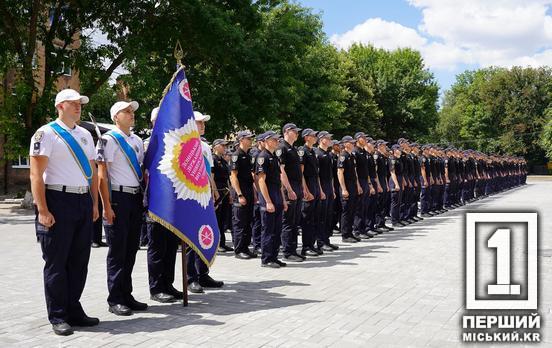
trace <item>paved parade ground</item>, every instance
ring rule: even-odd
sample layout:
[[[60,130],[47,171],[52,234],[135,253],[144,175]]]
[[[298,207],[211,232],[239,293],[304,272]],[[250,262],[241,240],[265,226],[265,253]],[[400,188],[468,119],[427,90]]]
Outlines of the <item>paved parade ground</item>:
[[[136,346],[152,348],[162,346],[235,347],[321,347],[325,346],[358,347],[447,347],[461,344],[461,318],[464,306],[464,239],[463,216],[467,210],[511,210],[538,211],[540,223],[539,238],[540,283],[539,310],[542,317],[543,344],[552,347],[552,181],[530,178],[528,185],[484,199],[469,205],[354,245],[342,245],[338,236],[331,241],[342,246],[338,251],[278,270],[260,267],[260,259],[237,260],[231,254],[218,256],[211,273],[213,277],[227,283],[223,289],[199,294],[190,294],[190,306],[184,309],[180,303],[160,304],[150,300],[147,282],[146,249],[139,250],[134,273],[134,295],[137,300],[148,302],[151,308],[128,317],[117,317],[107,311],[106,260],[107,248],[93,249],[90,261],[88,279],[82,299],[83,306],[88,315],[101,318],[100,326],[90,328],[77,328],[73,336],[63,337],[55,336],[47,319],[43,293],[41,252],[34,235],[33,216],[0,208],[0,347],[23,346],[63,347],[113,347]],[[180,253],[178,258],[176,287],[181,290]]]

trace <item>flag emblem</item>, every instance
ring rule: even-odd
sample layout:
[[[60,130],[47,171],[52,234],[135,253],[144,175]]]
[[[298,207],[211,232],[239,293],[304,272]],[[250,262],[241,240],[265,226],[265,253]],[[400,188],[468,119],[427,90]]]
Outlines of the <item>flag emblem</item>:
[[[181,81],[178,88],[180,93],[182,97],[188,101],[191,101],[191,94],[188,81],[189,80],[185,79]]]
[[[178,199],[192,199],[198,202],[204,208],[208,206],[211,195],[208,175],[206,171],[205,164],[202,153],[201,143],[199,139],[199,134],[194,120],[190,119],[183,127],[174,130],[170,130],[164,134],[165,151],[158,168],[160,172],[170,179]]]
[[[204,249],[210,249],[213,245],[214,239],[214,235],[213,231],[211,227],[207,225],[203,225],[200,229],[198,238],[200,246]]]

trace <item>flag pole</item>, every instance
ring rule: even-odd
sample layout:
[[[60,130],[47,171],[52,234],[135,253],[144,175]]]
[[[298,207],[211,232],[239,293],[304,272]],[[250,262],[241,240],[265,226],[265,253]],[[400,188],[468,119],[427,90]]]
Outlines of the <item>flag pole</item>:
[[[181,241],[182,268],[183,292],[183,306],[186,307],[188,306],[188,290],[187,267],[187,244],[183,241]],[[180,68],[183,64],[182,61],[184,54],[179,40],[177,40],[174,51],[173,55],[177,61],[177,64]]]

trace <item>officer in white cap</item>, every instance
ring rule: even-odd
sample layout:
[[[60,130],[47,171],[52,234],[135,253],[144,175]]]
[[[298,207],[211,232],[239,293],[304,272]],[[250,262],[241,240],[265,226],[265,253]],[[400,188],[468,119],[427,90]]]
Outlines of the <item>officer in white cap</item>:
[[[80,298],[85,285],[90,252],[93,223],[98,217],[97,196],[97,177],[94,160],[94,148],[92,136],[88,131],[77,125],[80,118],[82,105],[88,103],[89,98],[70,88],[58,93],[55,99],[55,105],[58,115],[56,120],[39,128],[31,139],[30,150],[30,175],[31,187],[36,207],[36,233],[41,246],[45,266],[43,271],[45,295],[49,320],[55,333],[59,335],[69,335],[73,333],[73,326],[91,326],[99,324],[99,319],[86,316],[80,302]]]
[[[173,233],[160,224],[154,221],[147,216],[147,209],[145,209],[146,221],[148,236],[147,238],[148,242],[147,256],[150,296],[152,300],[163,303],[169,303],[179,299],[183,299],[183,292],[175,289],[173,285],[175,276],[175,266],[177,251],[180,244],[180,239]],[[159,107],[152,109],[150,120],[153,128],[157,119]],[[144,142],[146,150],[149,144],[150,136]],[[143,200],[146,204],[147,199]]]
[[[136,301],[132,294],[132,273],[139,244],[143,209],[143,198],[141,185],[143,178],[141,166],[144,156],[144,148],[142,140],[130,130],[135,124],[134,112],[140,107],[136,101],[128,102],[121,101],[114,103],[110,110],[111,119],[117,127],[102,136],[103,148],[98,148],[98,161],[100,190],[103,206],[104,227],[109,247],[107,258],[107,279],[109,294],[107,301],[109,305],[109,311],[115,314],[124,316],[131,315],[133,310],[147,310],[147,304]]]
[[[209,274],[209,269],[206,265],[193,250],[188,252],[187,266],[188,282],[188,290],[193,293],[202,293],[204,288],[219,288],[225,284],[221,281],[214,280]],[[202,150],[213,194],[213,202],[218,201],[219,195],[216,189],[216,185],[211,174],[211,169],[214,163],[211,150],[208,144],[202,140],[201,142]],[[210,116],[202,113],[198,111],[194,111],[194,117],[200,136],[203,136],[205,132],[205,123],[210,120]]]

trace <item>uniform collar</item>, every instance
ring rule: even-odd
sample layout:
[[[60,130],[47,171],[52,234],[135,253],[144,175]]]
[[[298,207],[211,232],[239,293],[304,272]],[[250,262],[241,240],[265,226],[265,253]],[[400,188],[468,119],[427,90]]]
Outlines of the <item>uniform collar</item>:
[[[133,132],[131,130],[129,135],[128,135],[122,131],[122,130],[117,127],[113,128],[113,132],[114,131],[118,133],[126,138],[131,138],[133,136]]]
[[[67,131],[71,132],[72,131],[76,130],[78,126],[79,125],[75,123],[75,127],[73,128],[68,127],[60,118],[58,118],[54,121],[60,126]]]

